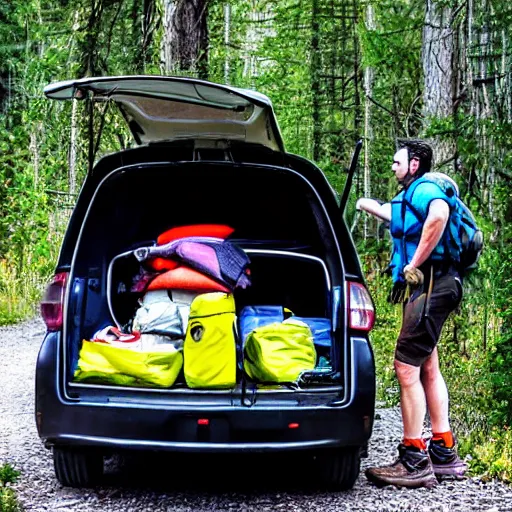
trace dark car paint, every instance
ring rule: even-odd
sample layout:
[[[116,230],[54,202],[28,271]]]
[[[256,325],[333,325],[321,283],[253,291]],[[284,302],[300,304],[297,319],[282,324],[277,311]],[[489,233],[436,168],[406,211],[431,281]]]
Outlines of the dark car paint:
[[[46,334],[37,361],[36,384],[36,417],[39,436],[49,446],[57,444],[101,447],[109,451],[117,448],[180,451],[275,451],[350,446],[365,446],[372,432],[375,393],[372,352],[366,338],[351,337],[351,357],[353,364],[347,401],[337,402],[336,393],[326,393],[322,398],[324,403],[320,405],[317,393],[305,394],[300,399],[291,392],[279,400],[263,400],[248,407],[241,404],[226,403],[225,395],[210,394],[203,405],[187,403],[186,395],[181,403],[166,402],[165,396],[150,394],[136,398],[127,393],[123,397],[119,391],[111,390],[108,394],[81,400],[65,397],[62,392],[62,335],[56,332]],[[201,418],[210,418],[210,426],[207,433],[196,422]],[[288,429],[289,423],[299,423],[299,429]]]

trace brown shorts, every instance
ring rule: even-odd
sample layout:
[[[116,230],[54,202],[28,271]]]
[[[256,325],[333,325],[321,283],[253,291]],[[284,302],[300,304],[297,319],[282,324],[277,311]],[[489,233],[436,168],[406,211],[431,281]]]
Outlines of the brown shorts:
[[[462,285],[458,275],[449,273],[435,278],[429,301],[425,301],[428,291],[428,283],[414,291],[407,303],[404,304],[403,311],[402,327],[398,339],[395,354],[397,360],[413,366],[419,367],[432,353],[438,342],[442,328],[450,313],[455,310],[462,300]],[[426,308],[426,302],[430,302]]]

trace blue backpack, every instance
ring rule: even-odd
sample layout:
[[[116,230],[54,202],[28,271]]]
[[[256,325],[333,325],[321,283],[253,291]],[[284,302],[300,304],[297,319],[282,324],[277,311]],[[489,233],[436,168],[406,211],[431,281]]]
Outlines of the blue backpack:
[[[483,248],[483,233],[478,227],[472,213],[459,196],[457,184],[444,173],[430,172],[425,174],[411,184],[404,197],[404,201],[410,205],[414,192],[419,184],[426,181],[436,183],[447,197],[450,205],[450,216],[448,226],[444,236],[445,251],[449,254],[459,271],[465,273],[476,268]],[[426,220],[419,217],[419,213],[415,208],[410,209],[421,223]]]

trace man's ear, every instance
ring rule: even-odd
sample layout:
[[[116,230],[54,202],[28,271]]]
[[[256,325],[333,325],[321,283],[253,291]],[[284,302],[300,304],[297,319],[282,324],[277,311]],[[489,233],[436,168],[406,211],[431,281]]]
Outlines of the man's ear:
[[[418,171],[420,163],[418,159],[419,158],[414,157],[410,160],[409,167],[409,173],[413,175]]]

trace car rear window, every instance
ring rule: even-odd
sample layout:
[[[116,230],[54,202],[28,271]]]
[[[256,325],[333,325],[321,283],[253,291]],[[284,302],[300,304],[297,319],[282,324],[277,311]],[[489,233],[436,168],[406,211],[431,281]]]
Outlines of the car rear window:
[[[217,108],[198,104],[162,99],[139,97],[129,96],[131,97],[120,97],[117,101],[133,106],[142,112],[145,117],[149,117],[155,119],[172,119],[195,120],[221,119],[233,121],[247,121],[251,116],[254,110],[254,105],[239,106],[232,109],[228,109],[221,107]]]

